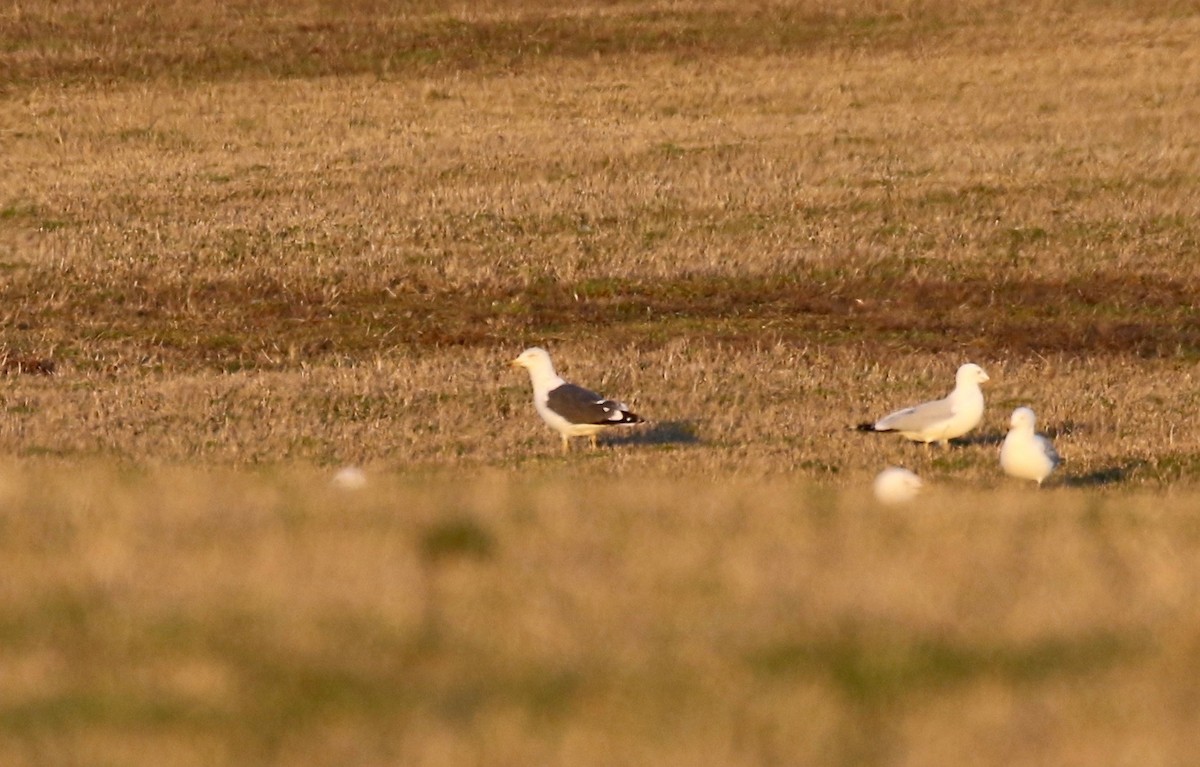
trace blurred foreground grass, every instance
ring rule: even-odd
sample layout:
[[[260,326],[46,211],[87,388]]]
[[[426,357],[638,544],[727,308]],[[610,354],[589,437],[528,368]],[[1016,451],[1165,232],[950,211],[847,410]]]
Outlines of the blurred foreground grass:
[[[732,477],[645,480],[610,474],[372,476],[368,488],[349,493],[328,486],[329,473],[298,469],[238,473],[25,463],[0,469],[0,679],[0,762],[17,765],[618,764],[1184,764],[1197,747],[1200,518],[1195,494],[1090,494],[1076,490],[988,492],[932,491],[912,507],[881,509],[864,493],[784,480],[756,483]]]

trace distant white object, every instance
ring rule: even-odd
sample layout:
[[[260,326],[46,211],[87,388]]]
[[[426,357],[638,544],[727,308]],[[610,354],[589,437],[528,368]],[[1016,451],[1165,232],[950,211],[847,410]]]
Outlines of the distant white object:
[[[964,435],[976,427],[982,419],[984,408],[984,400],[980,385],[990,379],[980,366],[968,362],[957,369],[955,388],[947,397],[896,411],[880,419],[873,424],[862,424],[858,428],[865,431],[882,432],[896,432],[911,440],[925,443],[938,442],[945,444],[950,440]]]
[[[338,470],[334,475],[330,483],[335,487],[346,490],[357,490],[367,486],[367,478],[362,469],[354,466],[347,466]]]
[[[1016,478],[1036,481],[1040,485],[1051,474],[1061,461],[1051,441],[1047,438],[1035,432],[1036,416],[1033,410],[1027,407],[1018,407],[1013,411],[1010,422],[1010,429],[1002,445],[1000,453],[1000,465],[1007,474]]]
[[[874,495],[879,502],[890,505],[905,503],[914,499],[919,493],[923,486],[922,480],[913,472],[907,469],[899,467],[888,467],[879,473],[876,477],[873,484]]]
[[[641,423],[643,419],[630,411],[624,403],[607,399],[592,391],[565,381],[557,375],[548,352],[540,347],[533,347],[525,350],[511,363],[512,367],[524,367],[530,375],[535,408],[543,420],[560,434],[564,453],[569,450],[569,437],[587,436],[595,448],[597,433],[614,426]]]

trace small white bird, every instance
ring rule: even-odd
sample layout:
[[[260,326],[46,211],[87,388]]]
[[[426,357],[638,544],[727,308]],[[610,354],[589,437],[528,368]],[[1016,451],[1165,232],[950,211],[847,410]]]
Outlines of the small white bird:
[[[892,505],[909,502],[917,496],[923,487],[923,482],[915,473],[907,469],[895,466],[886,468],[875,477],[873,484],[873,490],[876,499],[883,504]]]
[[[569,452],[569,437],[589,436],[593,449],[596,445],[596,435],[607,428],[644,422],[642,418],[631,412],[625,404],[611,400],[585,388],[566,382],[557,375],[547,351],[539,347],[525,349],[513,362],[512,366],[525,368],[529,373],[533,389],[534,406],[543,420],[560,434],[564,452]]]
[[[1016,478],[1036,481],[1039,487],[1042,483],[1055,469],[1061,461],[1051,441],[1046,437],[1035,432],[1036,416],[1033,410],[1027,407],[1018,407],[1013,411],[1010,422],[1010,429],[1002,445],[1000,452],[1000,464],[1005,473]]]
[[[980,385],[990,379],[980,366],[968,362],[957,369],[955,389],[945,398],[896,411],[880,419],[873,424],[860,424],[858,430],[878,432],[897,432],[908,439],[924,443],[939,442],[944,445],[950,440],[964,435],[977,426],[983,418],[984,400]]]

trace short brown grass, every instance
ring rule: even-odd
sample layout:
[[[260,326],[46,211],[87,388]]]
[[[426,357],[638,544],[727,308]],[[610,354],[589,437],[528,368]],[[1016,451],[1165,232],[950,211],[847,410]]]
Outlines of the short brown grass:
[[[37,2],[0,9],[0,450],[12,460],[0,477],[5,562],[0,753],[13,764],[610,764],[960,764],[1184,763],[1194,751],[1194,491],[1200,440],[1191,422],[1200,405],[1198,70],[1200,13],[1185,2],[724,2],[248,3]],[[528,380],[504,364],[530,343],[549,347],[565,376],[627,401],[651,423],[565,458],[530,407]],[[966,359],[990,372],[986,421],[965,444],[942,452],[849,430],[856,423],[945,391]],[[999,475],[996,446],[1015,406],[1032,405],[1068,462],[1038,496]],[[894,513],[875,509],[862,494],[874,472],[893,462],[915,468],[934,488],[928,504]],[[358,496],[332,495],[324,478],[345,462],[366,466],[373,488]]]

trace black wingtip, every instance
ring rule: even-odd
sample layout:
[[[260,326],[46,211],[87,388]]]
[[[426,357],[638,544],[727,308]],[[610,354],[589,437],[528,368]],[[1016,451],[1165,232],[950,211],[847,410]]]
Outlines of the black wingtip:
[[[873,423],[861,423],[854,427],[857,431],[869,432],[873,432],[878,431]]]

